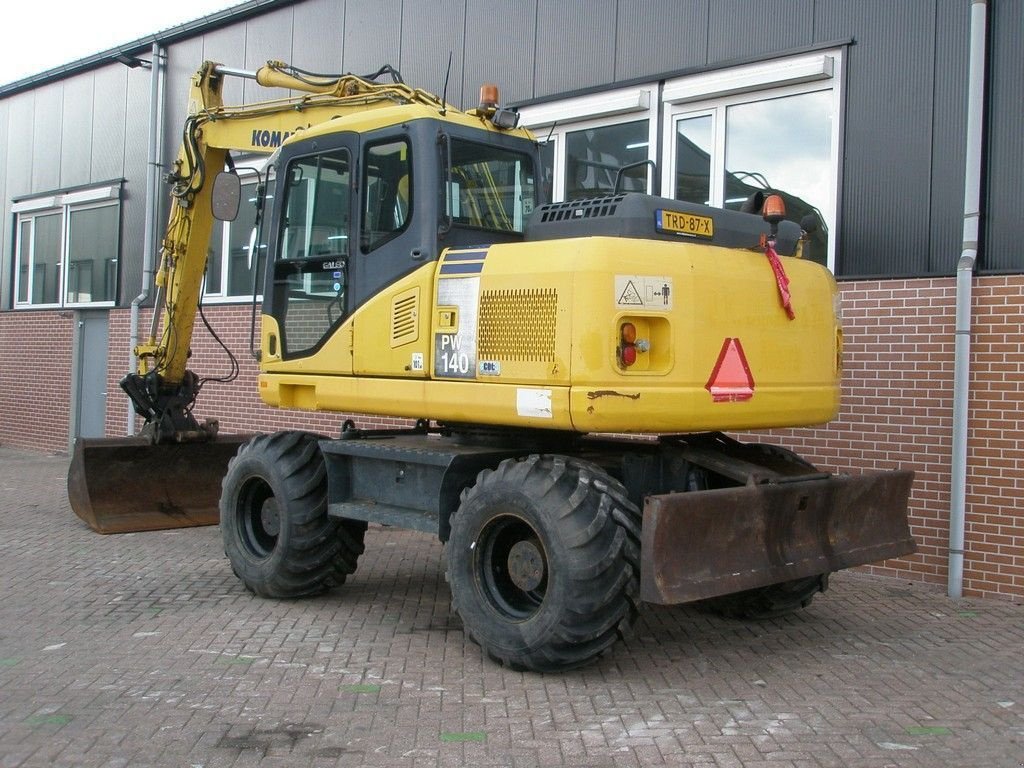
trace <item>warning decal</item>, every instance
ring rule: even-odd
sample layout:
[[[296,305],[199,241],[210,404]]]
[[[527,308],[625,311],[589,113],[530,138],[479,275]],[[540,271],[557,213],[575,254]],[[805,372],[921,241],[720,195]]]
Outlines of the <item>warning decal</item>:
[[[739,338],[726,338],[706,386],[713,398],[714,402],[739,402],[751,399],[754,393],[754,381]]]
[[[614,293],[616,307],[637,309],[671,311],[673,304],[673,278],[666,276],[616,275]]]

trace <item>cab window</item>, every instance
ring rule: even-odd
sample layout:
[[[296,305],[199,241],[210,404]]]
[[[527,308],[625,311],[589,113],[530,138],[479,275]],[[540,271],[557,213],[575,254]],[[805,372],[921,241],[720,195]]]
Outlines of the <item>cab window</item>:
[[[407,228],[412,202],[410,151],[409,143],[404,139],[371,145],[366,149],[363,179],[363,205],[361,245],[364,252],[372,251],[392,239]]]

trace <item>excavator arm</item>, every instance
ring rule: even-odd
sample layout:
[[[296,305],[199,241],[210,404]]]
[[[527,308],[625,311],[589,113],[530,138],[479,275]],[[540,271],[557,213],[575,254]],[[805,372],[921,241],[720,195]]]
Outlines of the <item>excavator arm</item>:
[[[406,85],[390,66],[366,77],[351,75],[332,76],[314,75],[273,60],[254,73],[206,61],[193,77],[181,148],[170,175],[171,210],[156,275],[156,308],[148,338],[135,348],[139,368],[123,378],[121,385],[146,423],[142,433],[153,443],[206,441],[216,433],[216,421],[199,424],[191,413],[202,380],[187,368],[195,317],[199,305],[211,235],[218,208],[237,208],[237,193],[233,204],[224,202],[212,179],[222,173],[231,152],[270,153],[286,136],[340,116],[398,104],[419,102],[443,109],[443,102],[434,95]],[[301,94],[242,106],[224,106],[221,94],[226,76],[250,78],[267,88],[287,88]],[[377,83],[374,78],[389,74],[394,82]]]
[[[228,462],[248,435],[217,435],[216,420],[199,424],[191,413],[202,380],[187,367],[195,317],[199,306],[211,233],[216,219],[233,217],[214,214],[224,204],[216,182],[233,152],[271,153],[288,135],[342,115],[399,104],[418,103],[444,110],[444,102],[431,94],[407,86],[390,66],[370,76],[320,76],[273,61],[253,73],[206,61],[192,78],[181,149],[170,176],[171,209],[156,274],[155,310],[148,337],[134,348],[139,366],[120,382],[145,424],[140,433],[134,437],[77,439],[68,475],[69,502],[76,514],[98,533],[116,533],[215,524],[219,516],[217,498]],[[224,106],[222,96],[225,77],[251,78],[266,88],[287,88],[297,95],[239,106]],[[387,74],[392,82],[374,82]]]

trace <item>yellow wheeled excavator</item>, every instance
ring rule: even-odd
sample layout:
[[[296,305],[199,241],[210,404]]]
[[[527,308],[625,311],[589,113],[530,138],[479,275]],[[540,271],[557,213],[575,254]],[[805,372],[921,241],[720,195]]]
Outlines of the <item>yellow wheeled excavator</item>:
[[[722,432],[820,424],[834,417],[839,407],[842,343],[836,284],[826,268],[799,258],[804,231],[786,218],[778,197],[752,199],[749,212],[724,210],[615,189],[599,197],[555,203],[544,201],[538,143],[486,87],[479,106],[465,112],[408,85],[390,68],[372,77],[317,75],[273,61],[253,74],[206,62],[193,79],[181,153],[171,178],[172,209],[156,280],[162,320],[138,348],[139,367],[121,382],[146,427],[134,438],[78,442],[68,486],[74,510],[101,533],[219,522],[231,567],[251,592],[276,599],[312,595],[339,585],[355,570],[368,521],[429,532],[442,540],[453,604],[469,636],[501,663],[534,670],[567,669],[586,663],[608,649],[634,622],[640,601],[668,604],[698,601],[710,609],[745,617],[773,616],[805,606],[838,569],[911,553],[906,504],[913,474],[899,471],[857,477],[829,475],[781,447],[741,443]],[[266,404],[287,408],[408,417],[408,429],[362,430],[347,422],[335,437],[290,431],[252,437],[226,436],[192,415],[200,379],[186,367],[213,222],[234,217],[240,195],[230,153],[271,152],[256,195],[258,225],[250,245],[262,275],[258,388]],[[234,107],[221,104],[222,81],[236,75],[298,93],[288,98]]]

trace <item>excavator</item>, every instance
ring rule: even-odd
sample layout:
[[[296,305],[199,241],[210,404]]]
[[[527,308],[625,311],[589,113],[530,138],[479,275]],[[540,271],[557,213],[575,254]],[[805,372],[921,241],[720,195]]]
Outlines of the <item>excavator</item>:
[[[805,607],[837,570],[914,552],[906,514],[913,473],[829,474],[783,447],[739,441],[725,433],[822,424],[839,409],[843,338],[837,287],[828,269],[801,257],[809,226],[788,221],[779,195],[757,195],[739,212],[622,190],[620,183],[589,199],[546,201],[538,141],[486,85],[477,107],[462,111],[440,97],[407,85],[392,67],[369,76],[316,74],[272,60],[255,73],[207,61],[193,77],[181,151],[170,176],[171,210],[156,277],[156,310],[149,337],[137,346],[138,367],[121,381],[144,425],[137,436],[77,441],[68,478],[70,505],[95,531],[113,533],[219,523],[230,568],[252,594],[277,599],[314,595],[339,586],[355,571],[369,522],[427,532],[441,541],[454,610],[485,655],[513,668],[548,672],[578,667],[599,657],[630,630],[642,603],[688,604],[740,618],[776,617]],[[220,434],[216,420],[193,415],[203,379],[187,367],[213,224],[236,217],[241,193],[234,160],[254,152],[269,155],[255,194],[257,224],[248,250],[259,273],[258,390],[266,405],[338,413],[343,422],[334,436],[297,429],[253,436]],[[253,77],[261,86],[290,89],[286,98],[225,107],[222,88],[228,77]],[[404,429],[362,429],[342,414],[376,414],[409,419]]]

